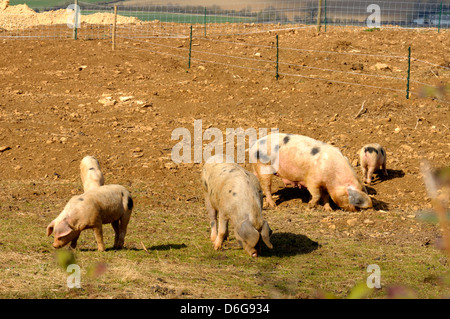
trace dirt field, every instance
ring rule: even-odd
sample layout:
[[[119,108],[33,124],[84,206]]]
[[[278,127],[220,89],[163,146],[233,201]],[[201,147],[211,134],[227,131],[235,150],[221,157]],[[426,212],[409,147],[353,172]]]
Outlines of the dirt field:
[[[277,81],[272,73],[194,62],[188,71],[186,60],[119,45],[114,53],[108,40],[0,40],[0,224],[0,297],[146,298],[171,297],[203,298],[314,297],[318,290],[331,291],[342,298],[359,279],[367,277],[365,267],[373,263],[385,263],[384,287],[400,282],[412,287],[419,298],[437,298],[448,295],[448,287],[436,279],[448,270],[448,261],[434,246],[440,239],[439,228],[415,219],[417,211],[431,208],[420,172],[419,161],[423,157],[435,168],[450,166],[449,102],[412,95],[408,101],[403,93],[368,87],[282,75]],[[369,190],[375,207],[355,214],[336,210],[330,214],[318,209],[307,209],[308,192],[286,187],[278,179],[272,188],[279,205],[276,210],[266,209],[264,213],[274,231],[274,250],[253,263],[239,248],[214,253],[208,238],[208,223],[201,190],[199,164],[173,164],[170,150],[179,140],[171,140],[171,131],[182,126],[193,132],[194,120],[202,119],[203,130],[210,128],[277,128],[282,132],[306,135],[336,145],[353,164],[359,177],[358,150],[367,142],[381,143],[387,151],[388,178],[378,176]],[[65,273],[54,266],[52,239],[45,236],[45,227],[60,212],[71,195],[82,193],[78,162],[87,154],[98,157],[107,183],[119,183],[129,188],[136,200],[136,208],[125,243],[128,250],[121,252],[108,251],[102,255],[96,252],[92,234],[79,241],[81,262],[106,260],[110,265],[111,278],[106,275],[101,280],[112,280],[116,267],[133,268],[128,264],[149,269],[145,280],[137,273],[127,273],[124,281],[109,286],[93,283],[81,293],[65,288]],[[372,53],[404,56],[411,45],[414,57],[450,68],[450,32],[389,30],[370,32],[354,29],[335,28],[319,35],[311,29],[278,33],[285,46],[327,51]],[[379,62],[386,63],[389,69],[371,70],[372,74],[406,75],[405,61],[312,52],[281,51],[287,61],[364,73]],[[326,272],[302,273],[303,281],[294,278],[298,273],[284,273],[280,265],[297,255],[313,269],[315,259],[330,261]],[[412,72],[413,79],[436,85],[449,82],[450,70],[417,63]],[[221,40],[266,45],[273,44],[273,34],[264,33],[238,38],[229,37]],[[253,57],[256,49],[216,42],[214,52],[235,54],[239,51]],[[338,282],[332,272],[349,265],[335,265],[341,260],[357,258],[354,271]],[[219,264],[234,274],[221,291],[213,288],[224,284],[213,271]],[[375,86],[403,89],[403,85],[388,79],[376,80]],[[403,275],[395,271],[394,263],[422,267],[418,270],[402,269]],[[258,277],[257,283],[242,287],[237,281],[249,277]],[[267,277],[272,270],[284,284],[282,288]],[[335,80],[348,81],[348,74],[332,75]],[[197,49],[208,47],[210,43],[197,40]],[[420,93],[420,85],[413,82],[411,91]],[[178,39],[176,45],[188,46],[187,39]],[[338,250],[347,242],[352,252]],[[355,119],[364,101],[366,111]],[[305,263],[287,269],[307,267]],[[304,70],[302,74],[322,74]],[[33,272],[39,279],[34,286]],[[294,72],[285,68],[281,74]],[[240,262],[250,267],[241,269]],[[204,262],[209,267],[198,269]],[[107,248],[112,240],[106,239]]]

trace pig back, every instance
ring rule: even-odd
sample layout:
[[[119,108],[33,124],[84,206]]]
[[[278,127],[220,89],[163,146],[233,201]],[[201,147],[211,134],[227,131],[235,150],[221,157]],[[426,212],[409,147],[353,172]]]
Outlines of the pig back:
[[[228,215],[229,218],[233,220],[239,215],[246,214],[252,214],[260,212],[262,208],[262,191],[258,180],[255,175],[249,172],[237,164],[231,163],[222,163],[220,164],[205,164],[203,169],[202,178],[204,182],[205,190],[213,208]]]
[[[127,210],[127,202],[131,196],[127,189],[120,185],[110,184],[112,185],[104,185],[91,190],[79,197],[85,199],[87,205],[90,205],[92,214],[98,214],[98,216],[94,216],[100,218],[103,224],[111,223],[121,218]]]
[[[280,133],[275,140],[279,142],[279,153],[277,154],[279,158],[277,174],[284,179],[304,185],[309,183],[318,184],[325,186],[335,183],[341,184],[347,182],[355,183],[356,176],[348,161],[343,155],[339,149],[333,146],[306,136]],[[272,162],[277,162],[273,158]]]

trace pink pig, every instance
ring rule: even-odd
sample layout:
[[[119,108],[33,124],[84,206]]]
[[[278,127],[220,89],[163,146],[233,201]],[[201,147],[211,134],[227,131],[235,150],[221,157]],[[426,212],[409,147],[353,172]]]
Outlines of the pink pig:
[[[230,220],[233,225],[235,236],[239,243],[249,255],[256,257],[261,253],[261,241],[265,243],[269,248],[274,248],[270,242],[270,236],[272,232],[268,224],[264,219],[262,213],[262,209],[263,197],[261,188],[257,178],[250,172],[234,163],[217,163],[209,160],[203,167],[201,177],[205,195],[205,203],[210,218],[211,226],[211,239],[214,243],[214,249],[217,250],[221,249],[222,245],[228,234],[228,224]]]
[[[47,236],[51,235],[54,230],[55,234],[53,248],[59,248],[64,246],[71,242],[71,248],[76,248],[78,238],[83,230],[91,228],[94,230],[95,237],[97,241],[99,251],[105,251],[105,246],[103,240],[102,224],[112,223],[115,234],[114,248],[119,249],[123,247],[127,228],[133,207],[133,201],[131,195],[123,186],[111,184],[111,185],[98,186],[88,191],[81,195],[73,196],[66,205],[60,215],[53,220],[47,227]]]
[[[83,188],[84,192],[86,192],[94,187],[98,187],[104,185],[104,177],[100,168],[100,164],[96,158],[92,156],[85,156],[82,160],[80,164],[81,179],[83,184]]]
[[[337,148],[306,136],[278,133],[266,136],[256,141],[249,150],[249,157],[256,175],[260,181],[269,206],[276,207],[271,195],[271,184],[272,174],[281,177],[284,183],[300,187],[307,187],[312,197],[309,203],[309,207],[314,207],[322,198],[325,210],[330,211],[329,196],[342,210],[355,211],[359,208],[372,208],[372,202],[348,161]]]
[[[388,175],[386,167],[386,152],[380,144],[372,143],[374,144],[368,144],[363,147],[360,151],[360,161],[364,182],[369,185],[371,184],[372,176],[375,171],[382,166],[384,176]]]

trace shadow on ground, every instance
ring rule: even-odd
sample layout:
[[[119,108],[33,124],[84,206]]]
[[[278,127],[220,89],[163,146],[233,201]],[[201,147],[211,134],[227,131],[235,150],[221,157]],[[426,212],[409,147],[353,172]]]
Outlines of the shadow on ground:
[[[310,239],[305,235],[283,232],[279,233],[275,233],[271,236],[270,240],[273,246],[273,249],[266,249],[262,254],[262,256],[268,256],[266,257],[275,256],[282,257],[299,255],[302,254],[308,254],[321,247],[319,243],[314,241]]]

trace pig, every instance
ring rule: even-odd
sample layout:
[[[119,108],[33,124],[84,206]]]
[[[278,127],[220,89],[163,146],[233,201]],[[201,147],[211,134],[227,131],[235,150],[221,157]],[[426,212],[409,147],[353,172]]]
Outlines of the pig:
[[[82,160],[80,164],[81,177],[84,193],[95,187],[98,187],[104,185],[104,177],[100,168],[100,164],[96,158],[92,156],[85,156]]]
[[[204,163],[201,178],[205,196],[205,205],[210,219],[211,231],[211,240],[214,244],[214,249],[218,250],[222,248],[222,244],[228,235],[228,223],[230,220],[234,227],[234,233],[237,240],[240,245],[247,253],[253,257],[257,257],[261,251],[261,239],[269,249],[274,248],[270,241],[272,231],[268,224],[264,219],[262,213],[263,196],[259,182],[254,175],[235,163],[216,163],[212,161]]]
[[[360,162],[363,176],[363,180],[367,185],[371,185],[372,177],[373,174],[381,165],[384,176],[388,176],[386,165],[386,153],[383,147],[380,144],[374,143],[372,144],[368,144],[362,147],[360,151]]]
[[[102,224],[107,224],[111,223],[115,233],[114,249],[119,249],[123,248],[127,228],[133,207],[133,200],[128,190],[124,186],[112,184],[96,187],[80,195],[73,196],[68,202],[59,216],[54,219],[47,227],[47,236],[51,235],[55,231],[53,247],[60,248],[71,242],[71,248],[75,249],[80,233],[85,229],[93,228],[99,251],[105,251],[105,245],[103,241]]]
[[[312,197],[308,203],[309,207],[315,207],[322,198],[325,211],[331,211],[329,197],[341,208],[348,211],[355,211],[359,208],[372,208],[372,202],[364,187],[358,179],[348,160],[343,155],[338,148],[306,136],[292,134],[276,133],[259,139],[249,148],[249,159],[253,166],[254,172],[260,181],[269,207],[276,207],[271,195],[271,184],[273,175],[281,177],[285,185],[290,185],[307,188]]]

